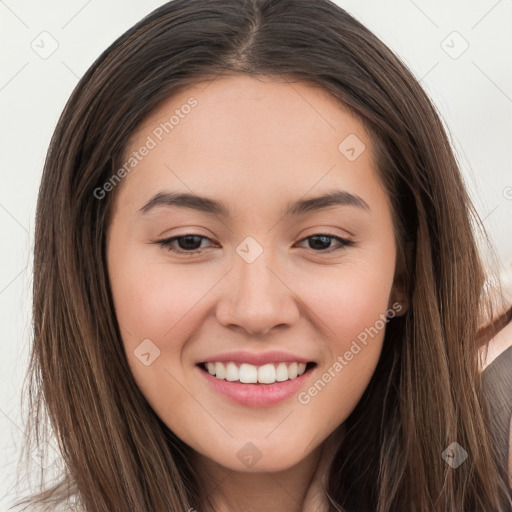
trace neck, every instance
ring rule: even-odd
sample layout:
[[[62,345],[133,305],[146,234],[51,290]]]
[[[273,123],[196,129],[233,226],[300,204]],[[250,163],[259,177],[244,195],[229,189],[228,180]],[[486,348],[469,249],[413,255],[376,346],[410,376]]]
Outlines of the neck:
[[[200,511],[231,512],[242,510],[246,512],[258,512],[262,510],[270,512],[297,512],[326,511],[327,507],[324,489],[330,464],[344,433],[343,424],[303,459],[292,467],[276,472],[239,472],[228,469],[199,454],[196,465],[200,479],[204,482],[209,504],[202,503]]]

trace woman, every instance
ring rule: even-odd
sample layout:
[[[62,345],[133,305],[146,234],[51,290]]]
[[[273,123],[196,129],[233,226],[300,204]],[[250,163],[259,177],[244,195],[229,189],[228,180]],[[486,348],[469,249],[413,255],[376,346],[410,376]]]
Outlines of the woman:
[[[174,0],[154,11],[112,44],[81,79],[58,123],[47,158],[38,201],[34,269],[34,343],[31,370],[32,429],[42,426],[46,410],[66,464],[61,482],[33,501],[54,508],[73,499],[83,511],[279,510],[396,511],[510,511],[511,500],[504,457],[486,404],[478,363],[478,328],[486,310],[482,292],[485,276],[470,223],[475,214],[438,114],[414,77],[382,42],[333,2],[301,0]]]

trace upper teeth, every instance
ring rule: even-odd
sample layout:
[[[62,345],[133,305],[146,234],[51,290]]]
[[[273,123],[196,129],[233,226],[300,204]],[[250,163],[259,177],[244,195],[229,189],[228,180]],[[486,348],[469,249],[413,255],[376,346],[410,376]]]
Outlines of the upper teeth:
[[[220,379],[224,379],[230,381],[239,381],[243,383],[260,383],[271,384],[277,381],[280,382],[295,378],[303,374],[306,368],[306,363],[279,363],[275,365],[271,363],[260,366],[244,363],[239,367],[233,362],[229,362],[225,364],[221,362],[206,362],[206,368],[210,374]]]

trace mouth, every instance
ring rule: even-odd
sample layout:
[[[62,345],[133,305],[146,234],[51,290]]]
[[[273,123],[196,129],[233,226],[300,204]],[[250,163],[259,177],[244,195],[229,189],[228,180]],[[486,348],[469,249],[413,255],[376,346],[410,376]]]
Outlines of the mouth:
[[[228,362],[203,362],[196,364],[201,370],[217,380],[222,380],[235,383],[272,386],[281,383],[298,379],[307,373],[311,372],[316,366],[316,362],[289,362],[269,363],[261,365],[256,365],[232,361]]]

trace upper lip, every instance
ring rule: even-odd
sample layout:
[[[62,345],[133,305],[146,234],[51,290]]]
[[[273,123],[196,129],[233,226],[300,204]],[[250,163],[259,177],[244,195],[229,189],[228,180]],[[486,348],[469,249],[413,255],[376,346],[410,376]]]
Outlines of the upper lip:
[[[271,351],[260,353],[254,353],[243,351],[235,351],[233,352],[227,352],[209,357],[201,361],[201,363],[214,362],[231,362],[248,363],[257,366],[261,366],[265,364],[285,362],[288,363],[296,362],[301,363],[308,363],[313,361],[299,356],[279,351]]]

